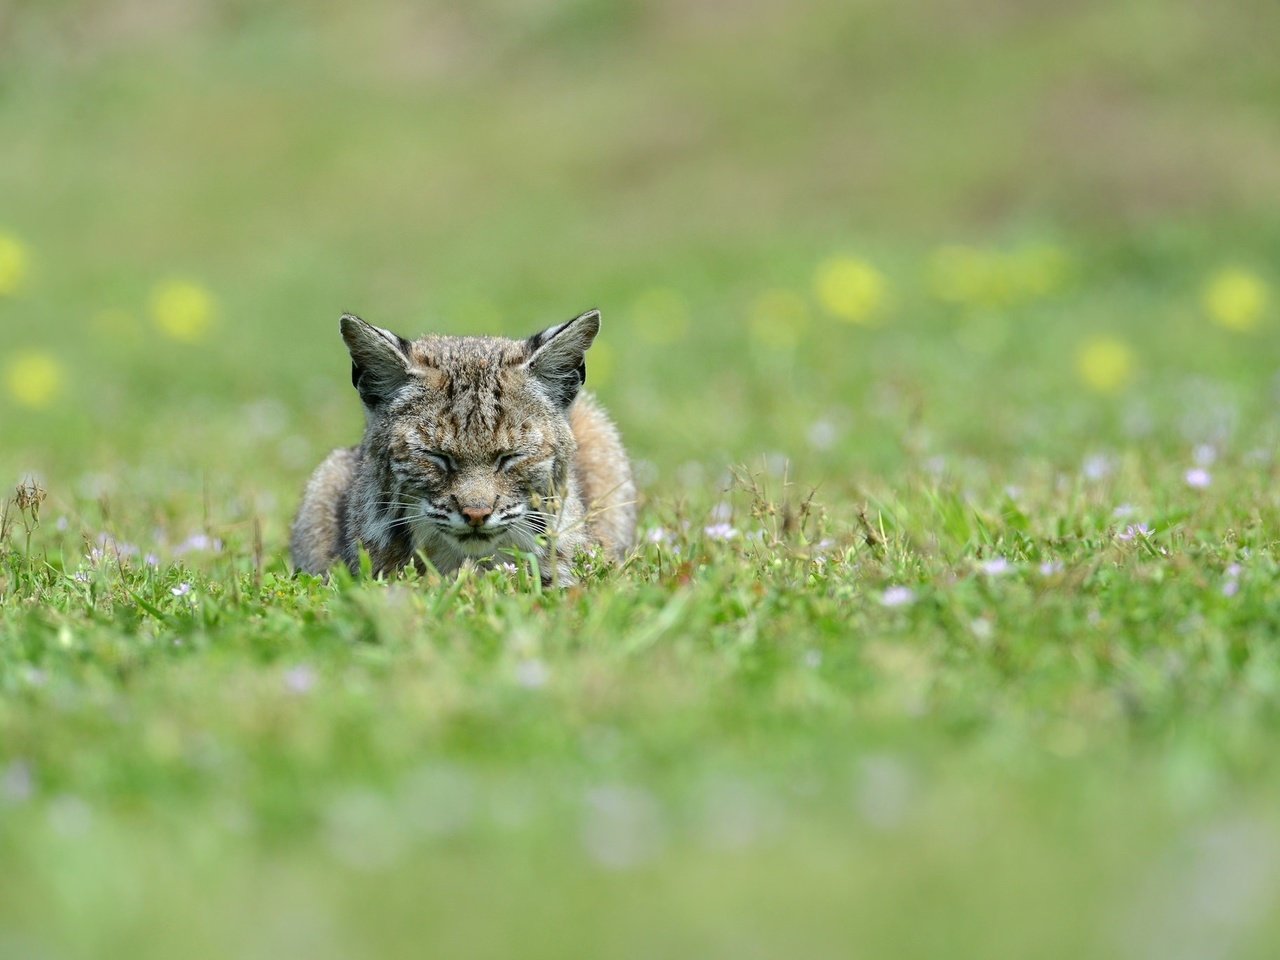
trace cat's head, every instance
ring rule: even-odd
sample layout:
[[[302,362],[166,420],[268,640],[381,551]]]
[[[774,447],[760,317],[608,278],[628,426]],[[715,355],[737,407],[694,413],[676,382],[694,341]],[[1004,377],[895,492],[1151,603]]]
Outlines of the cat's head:
[[[576,447],[567,414],[585,379],[585,354],[600,329],[600,313],[593,310],[524,339],[427,336],[413,342],[348,314],[341,319],[341,331],[352,358],[352,379],[368,414],[364,454],[385,464],[387,506],[415,530],[421,544],[444,543],[462,556],[486,556],[511,545],[531,550],[538,535],[554,522]]]

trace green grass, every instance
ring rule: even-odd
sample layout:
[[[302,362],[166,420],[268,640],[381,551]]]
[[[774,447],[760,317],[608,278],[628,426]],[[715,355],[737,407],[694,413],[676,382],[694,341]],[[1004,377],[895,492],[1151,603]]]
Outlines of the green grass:
[[[396,5],[91,4],[18,3],[0,32],[0,233],[19,239],[31,265],[0,311],[0,501],[30,475],[48,492],[37,513],[10,500],[0,548],[0,958],[117,956],[1272,957],[1279,945],[1280,491],[1276,453],[1280,130],[1274,4],[952,4],[439,4],[412,16]],[[447,579],[291,578],[286,528],[309,469],[361,429],[336,320],[347,309],[400,331],[527,333],[594,305],[605,313],[588,380],[621,425],[642,477],[641,544],[622,569],[583,568],[580,587],[543,592],[498,573]],[[1036,295],[955,304],[934,295],[937,250],[953,243],[1002,252],[1055,249],[1067,268]],[[815,270],[842,254],[874,264],[890,293],[873,325],[841,323],[815,296]],[[150,316],[153,289],[173,277],[196,281],[218,304],[210,334],[194,344],[166,338]],[[1201,291],[1218,269],[1239,264],[1272,291],[1257,328],[1241,333],[1210,322]],[[1090,390],[1078,370],[1080,349],[1102,337],[1126,346],[1132,362],[1112,391]],[[62,377],[44,403],[22,405],[8,377],[31,350],[51,359]]]

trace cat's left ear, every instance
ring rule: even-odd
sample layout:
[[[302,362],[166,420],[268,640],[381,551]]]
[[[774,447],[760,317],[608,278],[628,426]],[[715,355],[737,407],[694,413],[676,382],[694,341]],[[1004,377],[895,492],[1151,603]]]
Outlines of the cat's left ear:
[[[410,342],[392,332],[372,325],[352,314],[344,314],[340,321],[340,330],[352,358],[352,381],[366,407],[373,409],[387,402],[410,380]]]
[[[572,403],[586,379],[585,354],[600,330],[600,310],[591,310],[565,323],[548,328],[528,338],[529,357],[525,366],[542,384],[554,401],[565,407]]]

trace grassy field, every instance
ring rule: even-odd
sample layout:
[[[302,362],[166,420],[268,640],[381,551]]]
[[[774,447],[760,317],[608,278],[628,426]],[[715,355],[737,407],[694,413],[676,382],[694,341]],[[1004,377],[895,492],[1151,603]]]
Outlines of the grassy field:
[[[741,3],[486,2],[429,6],[27,1],[0,7],[0,492],[7,504],[0,543],[0,958],[160,957],[1272,957],[1280,947],[1280,463],[1280,57],[1280,8],[1268,3]],[[595,305],[605,317],[588,380],[621,425],[642,480],[641,544],[623,569],[583,567],[580,587],[543,593],[505,574],[380,581],[291,577],[286,530],[305,476],[328,449],[356,441],[362,422],[336,320],[345,309],[403,333],[528,333]]]

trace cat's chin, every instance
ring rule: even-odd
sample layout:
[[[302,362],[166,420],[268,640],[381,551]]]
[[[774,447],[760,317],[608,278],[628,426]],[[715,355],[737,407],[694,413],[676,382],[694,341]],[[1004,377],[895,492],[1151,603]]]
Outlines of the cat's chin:
[[[414,526],[414,549],[425,552],[436,567],[443,571],[453,570],[465,561],[476,561],[503,556],[502,551],[512,548],[509,528],[500,529],[487,536],[471,534],[459,536],[449,529],[433,523],[422,523]]]
[[[493,556],[502,548],[509,546],[504,532],[500,531],[490,535],[469,535],[460,537],[449,534],[444,534],[444,538],[456,552],[468,558],[477,559]]]

